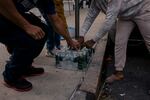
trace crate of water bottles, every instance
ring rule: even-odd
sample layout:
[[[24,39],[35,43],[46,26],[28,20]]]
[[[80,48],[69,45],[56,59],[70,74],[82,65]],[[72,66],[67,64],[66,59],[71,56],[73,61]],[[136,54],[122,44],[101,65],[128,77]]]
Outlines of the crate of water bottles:
[[[66,48],[61,50],[62,51],[57,52],[56,55],[55,59],[56,61],[56,67],[58,68],[72,70],[85,70],[83,69],[87,68],[88,63],[90,59],[90,58],[94,52],[94,49],[88,49],[86,47],[82,48],[83,49],[77,51],[75,50],[71,50],[67,48],[66,50]]]

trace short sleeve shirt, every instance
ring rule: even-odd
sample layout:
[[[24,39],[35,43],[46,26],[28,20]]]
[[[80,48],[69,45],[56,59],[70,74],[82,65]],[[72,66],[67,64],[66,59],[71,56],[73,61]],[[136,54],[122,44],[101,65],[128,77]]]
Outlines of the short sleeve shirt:
[[[43,11],[43,12],[47,14],[51,14],[51,15],[56,13],[55,10],[55,6],[53,0],[16,0],[15,4],[17,8],[20,12],[26,12],[33,8],[34,7],[36,7]]]

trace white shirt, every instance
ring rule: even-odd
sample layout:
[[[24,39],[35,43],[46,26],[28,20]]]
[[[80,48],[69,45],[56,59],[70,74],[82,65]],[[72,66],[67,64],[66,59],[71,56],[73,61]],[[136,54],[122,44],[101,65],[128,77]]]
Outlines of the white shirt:
[[[132,19],[135,15],[139,12],[143,5],[142,4],[143,0],[93,0],[91,4],[91,6],[85,19],[80,32],[80,35],[83,36],[87,33],[92,24],[100,12],[101,11],[106,14],[106,18],[104,19],[106,19],[104,23],[100,29],[99,29],[98,33],[96,33],[95,37],[92,39],[97,42],[100,39],[111,29],[112,25],[114,25],[115,22],[117,18],[123,19],[126,20]]]

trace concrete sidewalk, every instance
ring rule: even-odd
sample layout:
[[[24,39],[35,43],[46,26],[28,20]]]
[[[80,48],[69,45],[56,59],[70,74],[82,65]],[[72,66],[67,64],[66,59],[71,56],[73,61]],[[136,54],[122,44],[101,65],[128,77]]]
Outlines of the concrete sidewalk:
[[[55,58],[45,57],[46,49],[44,48],[41,54],[35,60],[33,65],[38,67],[42,67],[45,69],[46,73],[40,76],[32,77],[28,78],[29,81],[32,82],[33,86],[33,88],[31,91],[27,92],[18,92],[12,89],[10,89],[4,86],[3,83],[3,78],[1,74],[0,76],[0,80],[1,78],[0,85],[0,100],[67,100],[71,95],[71,94],[75,88],[78,84],[83,73],[79,71],[74,71],[59,69],[55,68]],[[4,45],[0,44],[0,73],[2,73],[3,72],[6,60],[9,58],[9,54],[7,52]],[[88,33],[86,36],[86,39],[90,39],[96,32],[98,30],[99,24],[103,21],[103,17],[98,17],[97,21],[95,21],[95,24],[91,27],[93,27]],[[74,12],[71,12],[71,16],[67,11],[66,14],[66,15],[68,26],[70,26],[74,27],[75,17]],[[83,23],[83,19],[84,19],[87,12],[87,10],[81,10],[81,24]]]

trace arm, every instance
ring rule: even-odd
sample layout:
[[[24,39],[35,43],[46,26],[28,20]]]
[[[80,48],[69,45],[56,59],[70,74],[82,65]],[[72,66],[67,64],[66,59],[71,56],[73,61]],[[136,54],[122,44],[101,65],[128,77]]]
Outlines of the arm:
[[[95,1],[97,0],[93,0],[93,3],[92,1],[91,6],[85,19],[80,31],[80,36],[81,36],[85,37],[83,36],[87,33],[95,19],[98,15],[99,14],[101,9],[100,9],[96,6],[96,2]]]
[[[25,30],[26,28],[26,27],[30,26],[30,23],[21,16],[20,14],[17,10],[13,2],[13,0],[0,0],[0,14],[15,24]]]
[[[120,0],[111,0],[108,5],[108,6],[106,14],[106,20],[100,29],[98,33],[96,33],[95,37],[92,39],[96,42],[99,40],[111,29],[112,25],[114,25],[115,22],[118,16],[120,9],[122,1]]]
[[[29,23],[17,10],[13,1],[14,0],[0,0],[0,15],[4,16],[4,17],[12,22],[22,29],[26,32],[31,36],[36,39],[41,39],[44,35],[45,34],[42,29]]]
[[[57,16],[59,15],[55,14],[53,15],[49,15],[49,18],[53,24],[55,30],[61,35],[65,38],[65,40],[69,41],[72,40],[67,30],[66,29],[64,22],[60,19],[61,18]]]
[[[54,15],[48,15],[50,20],[51,20],[52,23],[54,28],[59,34],[63,36],[69,45],[70,46],[77,49],[79,46],[79,44],[71,39],[71,38],[68,31],[66,29],[64,22],[59,18],[57,14],[52,14]]]

